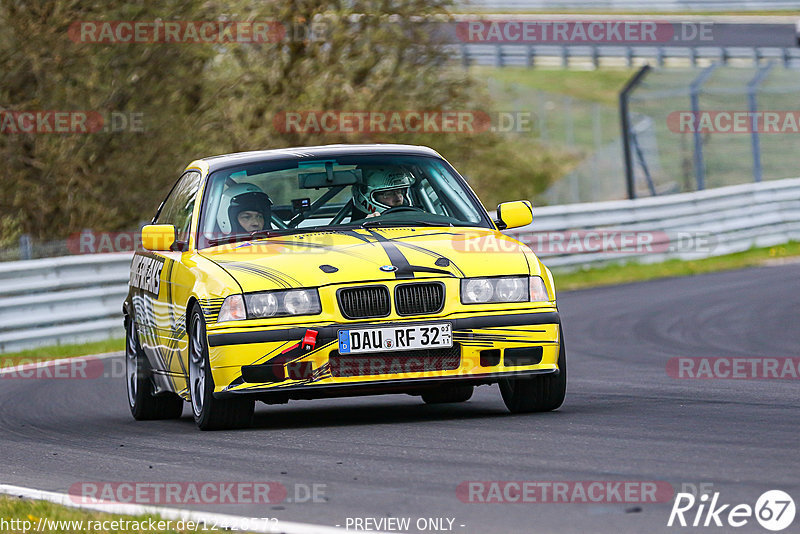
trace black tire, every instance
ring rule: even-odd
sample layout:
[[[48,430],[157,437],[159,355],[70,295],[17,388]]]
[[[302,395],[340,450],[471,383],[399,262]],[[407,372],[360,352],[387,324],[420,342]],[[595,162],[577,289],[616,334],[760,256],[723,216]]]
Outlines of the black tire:
[[[474,386],[470,385],[451,385],[426,392],[421,395],[424,402],[428,404],[456,403],[461,402],[465,402],[469,400],[473,394]]]
[[[139,342],[138,335],[131,319],[127,318],[125,322],[126,328],[126,377],[128,397],[128,405],[135,420],[153,420],[176,419],[181,417],[184,405],[184,400],[174,393],[165,393],[155,396],[151,369],[148,361]]]
[[[218,430],[246,428],[251,425],[255,406],[255,401],[251,398],[217,399],[213,396],[214,386],[209,360],[207,339],[205,325],[205,319],[199,306],[195,304],[190,317],[189,342],[189,388],[191,399],[192,410],[196,424],[202,430]]]
[[[559,373],[529,377],[502,379],[499,384],[503,400],[509,411],[513,413],[521,413],[544,412],[555,410],[561,406],[565,398],[567,381],[567,373],[566,352],[563,333],[559,327],[559,335],[561,341],[558,362]]]

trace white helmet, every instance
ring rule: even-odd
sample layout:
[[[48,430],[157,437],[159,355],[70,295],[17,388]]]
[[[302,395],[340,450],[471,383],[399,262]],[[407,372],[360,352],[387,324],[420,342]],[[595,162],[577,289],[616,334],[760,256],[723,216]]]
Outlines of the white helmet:
[[[353,202],[355,207],[365,213],[381,212],[392,207],[378,201],[374,198],[376,193],[400,189],[406,189],[415,183],[414,177],[407,171],[401,168],[393,166],[376,166],[374,167],[362,167],[363,182],[353,186]]]
[[[222,194],[217,216],[217,221],[221,231],[226,234],[235,233],[244,233],[245,231],[238,222],[237,218],[240,211],[257,211],[264,216],[265,224],[269,225],[272,203],[267,194],[255,185],[247,183],[231,185]]]

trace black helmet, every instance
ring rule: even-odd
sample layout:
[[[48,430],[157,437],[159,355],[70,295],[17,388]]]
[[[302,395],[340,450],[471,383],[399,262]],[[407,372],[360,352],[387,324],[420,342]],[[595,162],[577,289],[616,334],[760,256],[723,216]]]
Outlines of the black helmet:
[[[227,233],[246,233],[245,229],[238,223],[238,215],[244,211],[254,211],[262,214],[265,221],[265,228],[268,228],[271,215],[271,207],[272,203],[267,194],[253,184],[236,184],[223,193],[223,205],[220,210],[218,220],[221,230]],[[227,210],[224,205],[227,200]]]

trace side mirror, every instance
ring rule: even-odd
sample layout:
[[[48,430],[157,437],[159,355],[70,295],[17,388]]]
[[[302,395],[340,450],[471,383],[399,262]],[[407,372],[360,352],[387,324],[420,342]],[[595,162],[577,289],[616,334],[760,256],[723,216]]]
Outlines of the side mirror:
[[[176,231],[174,226],[169,224],[153,224],[142,227],[141,238],[143,248],[152,251],[170,251],[176,241]]]
[[[497,208],[497,216],[500,229],[508,229],[520,227],[528,225],[532,223],[533,219],[532,205],[530,201],[525,200],[508,202],[499,204]]]

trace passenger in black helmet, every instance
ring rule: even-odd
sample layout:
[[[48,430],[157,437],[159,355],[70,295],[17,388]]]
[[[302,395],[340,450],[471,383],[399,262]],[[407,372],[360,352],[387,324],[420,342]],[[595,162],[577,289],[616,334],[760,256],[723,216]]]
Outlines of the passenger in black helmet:
[[[236,184],[227,189],[223,194],[222,202],[218,214],[218,223],[222,231],[227,234],[251,233],[255,231],[263,230],[270,227],[269,222],[271,218],[271,207],[272,203],[267,194],[253,184]]]

